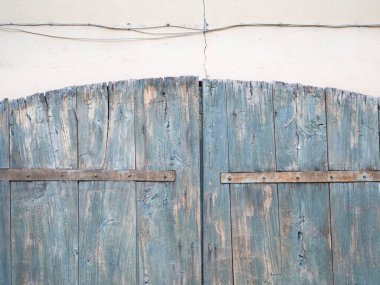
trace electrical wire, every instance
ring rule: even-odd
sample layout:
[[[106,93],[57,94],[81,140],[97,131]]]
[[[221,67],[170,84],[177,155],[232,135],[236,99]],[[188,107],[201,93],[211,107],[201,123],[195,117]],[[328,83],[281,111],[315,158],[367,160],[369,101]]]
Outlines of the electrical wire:
[[[175,38],[189,36],[196,34],[201,34],[202,32],[177,33],[164,33],[148,34],[151,35],[155,35],[155,37],[152,36],[148,37],[137,37],[115,38],[97,38],[79,37],[75,37],[61,36],[43,33],[30,31],[29,30],[19,29],[0,27],[0,30],[4,31],[13,32],[18,32],[35,35],[39,36],[52,38],[59,39],[71,40],[80,41],[86,41],[107,42],[130,41],[140,41],[155,40]]]
[[[359,28],[364,28],[375,29],[380,28],[380,24],[355,25],[353,24],[338,25],[318,24],[311,24],[267,23],[239,24],[232,25],[209,29],[202,29],[170,24],[157,26],[143,27],[126,27],[128,28],[109,26],[96,24],[60,23],[34,23],[30,24],[22,23],[0,23],[0,30],[11,32],[18,32],[51,38],[60,39],[82,41],[109,42],[132,41],[143,41],[167,39],[205,34],[207,33],[220,32],[232,29],[253,27],[268,27],[291,28],[317,28],[336,29]],[[112,38],[100,38],[78,37],[61,36],[31,31],[18,28],[9,28],[12,27],[40,27],[40,26],[63,27],[90,27],[110,30],[134,32],[150,36],[148,37],[134,37]],[[173,32],[169,33],[165,32],[147,32],[143,30],[163,29],[161,28],[172,28],[192,30],[188,32]]]
[[[194,35],[195,34],[202,34],[202,32],[180,33],[165,35],[158,36],[154,37],[138,37],[116,38],[96,38],[78,37],[58,36],[49,34],[30,31],[22,29],[17,29],[0,27],[0,30],[4,31],[15,32],[20,32],[22,33],[35,35],[45,37],[57,39],[71,40],[80,41],[106,42],[111,42],[134,41],[142,41],[157,40],[175,38],[190,36]]]
[[[55,27],[53,26],[62,27],[91,27],[104,29],[115,30],[125,31],[142,30],[148,30],[166,28],[175,28],[189,30],[199,31],[203,31],[204,30],[200,28],[196,28],[180,25],[172,25],[170,24],[153,26],[139,27],[120,27],[88,23],[0,23],[0,26],[14,26],[23,27],[28,26],[33,27],[44,26],[48,26]]]

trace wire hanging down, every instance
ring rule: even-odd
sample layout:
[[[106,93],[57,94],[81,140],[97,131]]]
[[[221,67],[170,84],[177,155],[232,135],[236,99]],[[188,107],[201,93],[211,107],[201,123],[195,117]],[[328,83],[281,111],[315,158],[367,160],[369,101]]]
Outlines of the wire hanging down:
[[[0,30],[10,32],[19,32],[27,34],[58,39],[81,41],[108,42],[139,41],[146,41],[167,39],[183,37],[206,34],[207,33],[220,32],[232,29],[241,28],[275,27],[282,28],[317,28],[336,29],[359,28],[375,29],[380,28],[380,24],[368,24],[364,25],[356,24],[334,25],[322,24],[302,24],[280,23],[263,23],[241,24],[230,25],[211,29],[203,29],[177,25],[169,25],[171,24],[143,27],[119,27],[87,23],[0,23]],[[132,32],[145,35],[149,37],[96,38],[84,37],[76,37],[62,36],[31,31],[20,28],[21,27],[44,27],[42,26],[59,27],[87,27],[117,31],[121,31]],[[189,31],[167,32],[150,32],[147,30],[164,29],[169,29],[181,29]]]

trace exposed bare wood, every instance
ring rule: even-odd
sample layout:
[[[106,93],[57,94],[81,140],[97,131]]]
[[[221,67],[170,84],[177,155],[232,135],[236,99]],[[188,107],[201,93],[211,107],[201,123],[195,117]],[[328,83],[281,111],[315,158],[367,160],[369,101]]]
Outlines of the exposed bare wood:
[[[134,181],[83,181],[79,183],[79,285],[88,285],[117,284],[122,285],[139,283],[136,276],[136,198]],[[123,170],[135,169],[134,108],[134,81],[122,81],[109,84],[96,84],[77,89],[77,102],[79,139],[78,143],[79,155],[79,169]]]
[[[78,182],[34,182],[11,182],[10,194],[11,200],[10,210],[11,216],[10,222],[11,252],[11,282],[0,284],[77,284],[78,272]],[[73,87],[61,90],[53,91],[46,94],[37,94],[25,99],[18,99],[10,103],[10,168],[19,169],[29,168],[34,169],[75,169],[77,165],[76,128],[77,123],[75,109],[76,95]]]
[[[199,90],[198,79],[194,77],[179,77],[181,78],[149,79],[136,82],[135,89],[135,121],[136,155],[136,168],[150,170],[175,169],[177,174],[176,183],[140,183],[136,184],[137,214],[137,233],[138,259],[137,264],[138,284],[150,285],[157,284],[187,284],[198,285],[202,284],[201,234],[200,169],[200,145]]]
[[[0,169],[0,180],[15,181],[139,181],[162,182],[171,182],[175,181],[175,171],[160,171],[138,170],[113,171],[105,170],[72,170],[50,169]]]
[[[278,193],[278,200],[279,228],[281,239],[281,262],[282,284],[332,284],[333,275],[332,266],[330,217],[329,188],[329,183],[284,183],[277,185]],[[276,147],[276,171],[328,171],[325,96],[324,89],[296,84],[288,84],[275,82],[273,92]],[[235,184],[239,186],[245,186],[246,184]],[[251,187],[257,184],[247,184]],[[272,184],[258,184],[262,186]]]
[[[11,101],[3,100],[0,106],[0,284],[215,284],[377,284],[380,279],[380,246],[380,210],[379,99],[349,92],[294,84],[214,80],[203,80],[200,85],[196,77],[182,77],[122,81],[66,88]]]
[[[233,271],[233,284],[269,284],[278,285],[282,284],[280,248],[280,240],[278,206],[278,196],[277,185],[273,184],[257,185],[241,185],[235,184],[230,186],[230,200]],[[264,82],[232,82],[226,84],[228,147],[228,155],[229,171],[236,172],[276,171],[276,166],[274,126],[272,85]],[[221,153],[220,159],[224,159],[225,154]],[[218,173],[213,174],[218,178]]]
[[[355,182],[380,182],[380,171],[306,171],[304,172],[251,172],[229,173],[221,173],[221,183],[226,184],[230,183],[231,184],[262,183],[324,183]]]
[[[11,219],[10,214],[10,183],[6,181],[0,181],[0,240],[2,241],[0,244],[0,284],[11,284],[11,260],[10,239],[10,223]],[[0,102],[0,167],[10,167],[9,142],[9,103],[7,99]]]

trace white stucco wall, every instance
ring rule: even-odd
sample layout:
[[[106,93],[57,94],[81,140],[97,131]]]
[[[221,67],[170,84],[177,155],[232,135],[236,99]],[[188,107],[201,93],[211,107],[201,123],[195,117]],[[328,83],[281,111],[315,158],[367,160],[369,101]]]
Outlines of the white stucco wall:
[[[359,92],[374,96],[380,96],[380,29],[351,28],[346,29],[294,28],[240,28],[206,34],[206,42],[203,35],[151,41],[115,42],[94,42],[62,40],[0,30],[0,98],[16,98],[67,86],[135,78],[189,75],[212,78],[295,82],[323,87],[328,86]],[[264,1],[252,0],[185,0],[181,1],[169,0],[152,1],[112,0],[107,1],[41,0],[0,0],[0,23],[38,23],[45,22],[68,23],[93,23],[124,27],[129,23],[134,27],[171,24],[202,28],[205,20],[210,29],[222,26],[243,23],[259,23],[342,24],[369,24],[380,23],[380,1],[376,0],[268,0]],[[84,27],[79,28],[63,27],[24,27],[25,30],[65,36],[106,38],[142,36],[131,32],[120,32]],[[168,32],[168,28],[154,31]]]

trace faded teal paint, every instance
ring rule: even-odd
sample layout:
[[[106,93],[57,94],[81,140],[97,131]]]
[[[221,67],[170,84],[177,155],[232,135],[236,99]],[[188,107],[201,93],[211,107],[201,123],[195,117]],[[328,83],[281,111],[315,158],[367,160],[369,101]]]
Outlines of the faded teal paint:
[[[50,135],[47,112],[48,112],[48,108],[44,94],[36,94],[25,99],[23,98],[15,100],[10,102],[11,121],[10,123],[11,159],[10,163],[12,168],[56,168],[53,147],[51,144]]]
[[[205,284],[233,284],[232,251],[231,232],[230,209],[230,197],[229,186],[220,184],[220,173],[228,171],[228,139],[226,110],[227,106],[226,89],[226,82],[214,80],[205,80],[202,82],[203,102],[203,196],[203,277]]]
[[[274,109],[276,136],[276,149],[277,171],[308,171],[328,170],[327,151],[326,118],[324,89],[294,84],[288,84],[277,82],[273,85],[274,93]]]
[[[375,284],[379,278],[380,254],[378,245],[380,201],[379,183],[283,184],[228,185],[220,183],[220,172],[249,171],[286,171],[353,170],[379,169],[379,123],[378,100],[344,91],[281,83],[204,80],[200,88],[196,77],[134,80],[67,88],[12,101],[0,101],[0,167],[126,170],[131,169],[176,170],[177,178],[174,183],[112,182],[0,182],[0,283],[67,284],[263,284],[325,284],[356,283]]]
[[[329,159],[329,166],[330,170],[365,170],[370,169],[375,170],[380,169],[379,148],[378,117],[377,99],[360,94],[334,89],[326,89],[327,120]]]
[[[108,96],[107,87],[106,83],[83,86],[77,88],[77,108],[78,130],[78,155],[79,159],[78,164],[80,169],[84,169],[88,168],[93,169],[102,169],[105,162],[107,137],[108,131]]]
[[[281,246],[282,268],[283,284],[331,284],[333,279],[332,266],[331,241],[329,201],[329,189],[328,184],[279,184],[278,189],[279,195]]]
[[[138,264],[139,282],[147,284],[201,284],[201,244],[200,233],[201,229],[200,212],[200,189],[199,120],[199,91],[197,77],[181,77],[179,78],[149,79],[136,82],[137,86],[135,112],[136,110],[136,169],[164,170],[175,169],[177,177],[175,183],[137,183]]]
[[[11,261],[10,238],[10,183],[7,181],[0,181],[0,254],[0,284],[11,284]],[[8,100],[0,101],[0,168],[9,168],[9,104]]]
[[[136,227],[135,182],[79,182],[79,284],[136,284]],[[134,85],[132,81],[111,83],[108,87],[104,84],[94,85],[78,88],[77,92],[78,100],[78,127],[80,131],[79,150],[79,166],[83,169],[135,169],[134,109]]]
[[[380,259],[380,254],[379,239],[380,233],[379,216],[380,194],[379,183],[337,183],[331,185],[331,215],[334,261],[334,284],[377,284],[380,279],[380,273],[379,269]]]
[[[74,87],[71,87],[60,90],[52,91],[45,93],[45,98],[47,110],[49,134],[54,158],[54,162],[57,168],[64,169],[73,169],[77,168],[77,135],[76,104],[76,91]]]
[[[256,185],[246,185],[230,184],[231,198],[231,214],[234,284],[281,284],[281,267],[277,188],[276,184]],[[226,115],[228,122],[228,154],[229,168],[231,172],[252,171],[276,171],[274,134],[272,90],[272,85],[264,82],[234,82],[226,82],[227,111]]]
[[[26,283],[37,284],[77,284],[77,260],[78,256],[77,231],[77,207],[78,203],[77,188],[77,182],[12,182],[11,221],[12,245],[12,284],[22,284]]]
[[[2,101],[0,101],[0,147],[1,145],[0,154],[0,168],[8,168],[9,166],[9,101],[6,99]]]
[[[378,238],[380,234],[379,214],[380,210],[380,198],[379,183],[331,183],[330,187],[331,191],[331,216],[334,280],[335,284],[376,284],[380,278],[379,266],[380,262],[380,248],[378,244]],[[329,160],[330,167],[335,170],[379,169],[379,152],[378,111],[377,100],[363,95],[332,89],[327,89],[327,105]]]
[[[77,274],[78,254],[78,215],[77,211],[78,205],[77,182],[11,182],[11,218],[12,284],[30,283],[35,284],[76,284],[78,278]],[[70,104],[55,104],[55,100],[63,102],[62,96],[76,100],[70,95],[66,95],[66,89],[52,93],[46,97],[41,93],[28,98],[12,101],[10,109],[11,119],[10,129],[11,133],[11,165],[15,168],[60,168],[76,166],[76,149],[67,151],[67,140],[53,140],[51,131],[62,132],[76,125],[75,116],[64,116],[68,111]],[[55,149],[59,149],[63,155],[55,157]],[[66,117],[64,121],[60,121],[59,117]],[[75,164],[69,164],[74,160]],[[77,140],[73,137],[72,142]],[[48,106],[58,106],[59,108]]]
[[[332,284],[332,266],[329,198],[328,184],[278,184],[281,243],[282,275],[284,284]],[[300,171],[327,170],[328,163],[327,158],[327,149],[325,95],[323,89],[306,86],[275,83],[274,88],[274,100],[277,171],[287,170]]]

